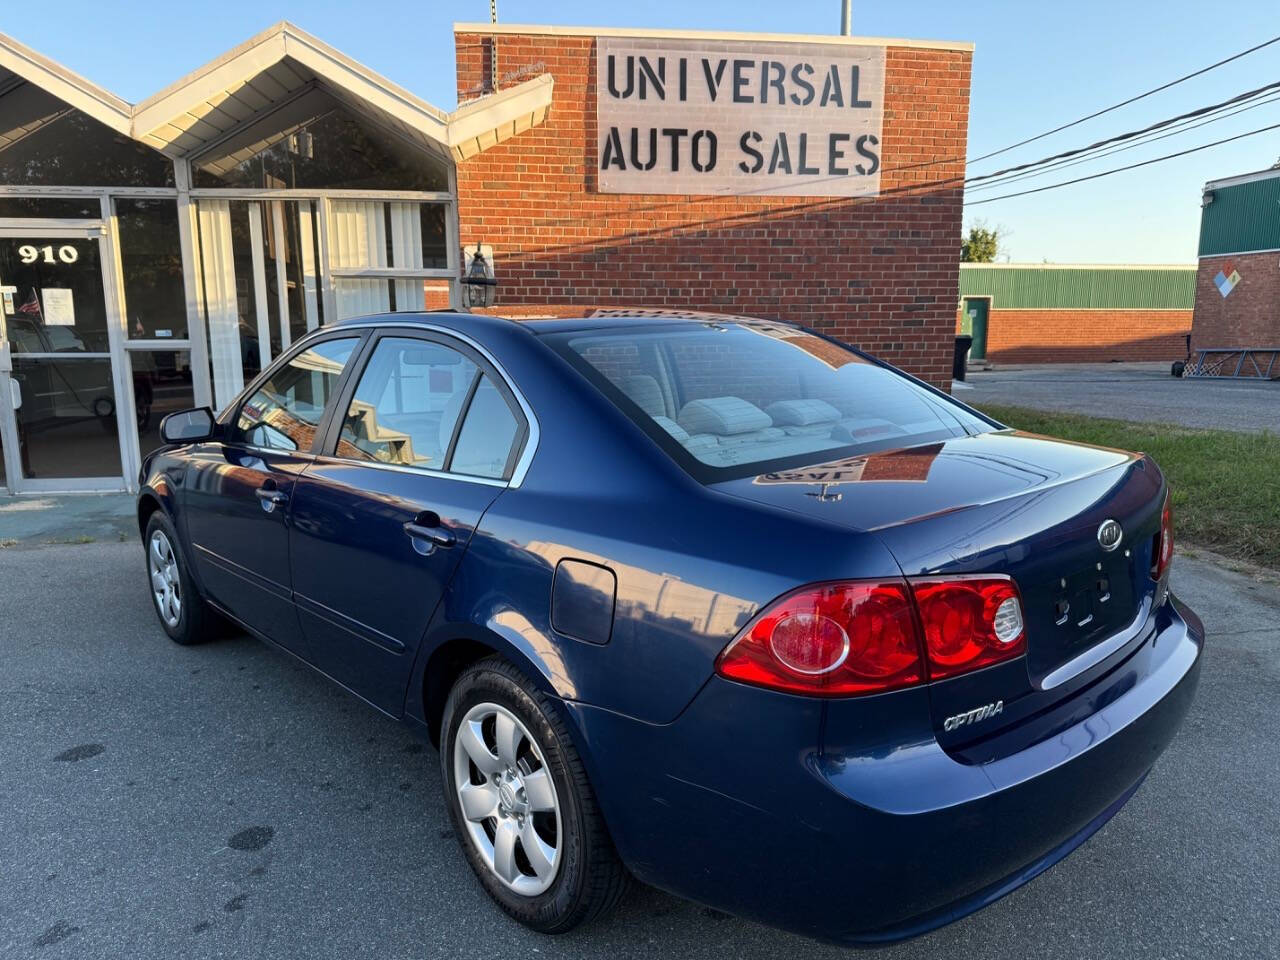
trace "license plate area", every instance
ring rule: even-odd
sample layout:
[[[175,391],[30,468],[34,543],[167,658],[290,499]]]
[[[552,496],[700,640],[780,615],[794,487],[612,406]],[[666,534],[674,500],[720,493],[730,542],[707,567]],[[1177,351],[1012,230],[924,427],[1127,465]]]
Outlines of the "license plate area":
[[[1099,561],[1092,566],[1077,571],[1059,580],[1051,591],[1053,601],[1051,618],[1053,631],[1071,648],[1085,644],[1118,625],[1127,623],[1132,615],[1132,592],[1126,566],[1123,562],[1110,564]]]

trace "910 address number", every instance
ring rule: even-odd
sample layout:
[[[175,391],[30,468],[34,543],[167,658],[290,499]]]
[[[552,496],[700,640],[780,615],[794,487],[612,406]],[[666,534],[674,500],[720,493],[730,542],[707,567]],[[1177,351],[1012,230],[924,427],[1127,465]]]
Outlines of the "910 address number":
[[[46,264],[55,264],[59,262],[66,264],[75,264],[79,258],[79,251],[73,245],[63,245],[56,248],[52,245],[48,245],[41,247],[29,244],[25,244],[18,247],[19,257],[22,263],[28,265],[35,263],[39,260]]]

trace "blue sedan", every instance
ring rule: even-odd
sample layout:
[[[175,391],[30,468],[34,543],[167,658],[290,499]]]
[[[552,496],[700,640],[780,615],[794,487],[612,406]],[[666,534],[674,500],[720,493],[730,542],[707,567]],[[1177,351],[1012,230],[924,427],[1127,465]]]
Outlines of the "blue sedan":
[[[561,933],[612,908],[633,878],[729,912],[832,942],[870,945],[920,934],[985,906],[1060,860],[1102,826],[1134,793],[1185,717],[1198,677],[1204,627],[1168,590],[1173,536],[1168,484],[1149,457],[1018,433],[843,343],[788,323],[708,314],[615,310],[584,318],[516,322],[460,313],[397,314],[340,322],[300,340],[216,416],[205,407],[165,418],[162,447],[144,461],[137,512],[151,590],[162,628],[178,644],[209,640],[233,625],[285,650],[438,745],[445,803],[468,862],[501,909],[536,931]]]

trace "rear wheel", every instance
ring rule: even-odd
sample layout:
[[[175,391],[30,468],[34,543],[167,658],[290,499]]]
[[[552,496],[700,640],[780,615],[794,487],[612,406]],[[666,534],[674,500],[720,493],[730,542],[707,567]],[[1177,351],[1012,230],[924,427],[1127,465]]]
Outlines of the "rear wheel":
[[[458,678],[445,705],[441,739],[442,779],[451,816],[468,859],[483,886],[509,916],[543,933],[564,933],[614,907],[624,892],[628,877],[615,852],[581,762],[565,728],[550,702],[514,667],[494,657],[471,666]]]
[[[153,603],[162,627],[171,639],[180,644],[189,645],[206,641],[214,636],[217,617],[206,605],[194,585],[172,524],[161,510],[156,510],[149,518],[144,536],[147,570]]]

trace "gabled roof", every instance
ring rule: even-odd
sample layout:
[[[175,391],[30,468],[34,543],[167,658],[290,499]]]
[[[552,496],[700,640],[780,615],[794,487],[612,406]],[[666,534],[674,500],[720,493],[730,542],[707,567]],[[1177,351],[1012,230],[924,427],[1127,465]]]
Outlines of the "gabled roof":
[[[157,149],[177,156],[202,152],[246,122],[271,112],[318,87],[341,101],[372,112],[384,123],[424,148],[441,154],[448,151],[448,115],[288,22],[281,22],[257,35],[137,105],[133,112],[133,135]]]
[[[385,128],[425,150],[460,162],[543,121],[552,101],[553,79],[547,74],[464,105],[450,115],[290,23],[281,21],[136,105],[132,105],[0,33],[0,94],[15,76],[26,80],[115,129],[173,157],[207,155],[221,146],[225,152],[213,154],[215,166],[229,164],[279,138],[295,119],[309,115],[318,101],[332,99],[373,118]]]
[[[131,108],[129,103],[67,68],[49,59],[7,35],[0,33],[0,93],[18,82],[26,81],[49,92],[59,99],[122,134],[130,134]]]

